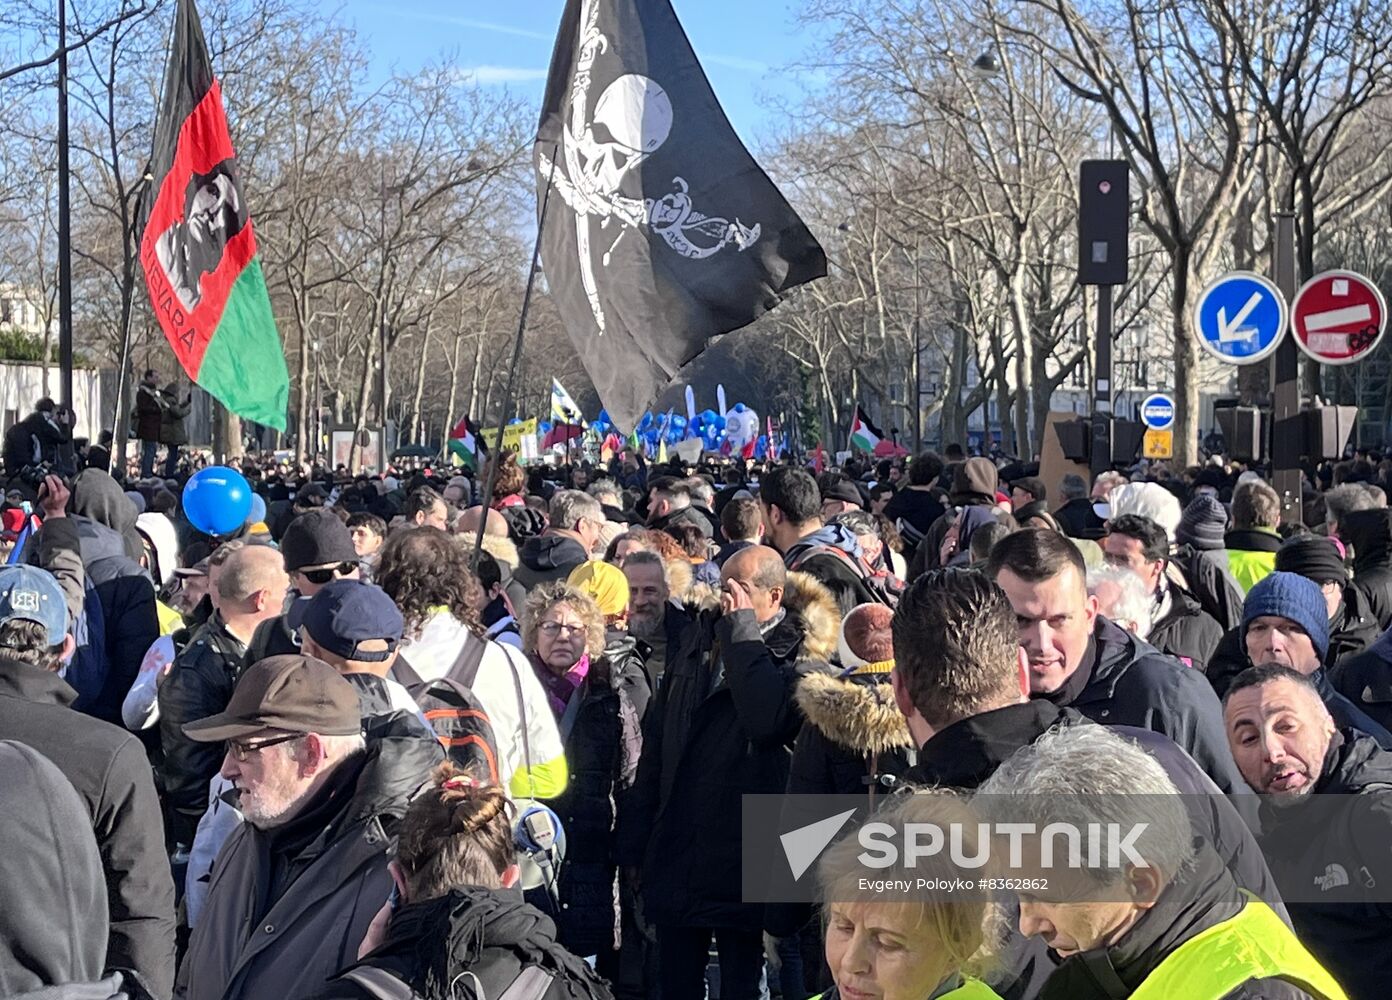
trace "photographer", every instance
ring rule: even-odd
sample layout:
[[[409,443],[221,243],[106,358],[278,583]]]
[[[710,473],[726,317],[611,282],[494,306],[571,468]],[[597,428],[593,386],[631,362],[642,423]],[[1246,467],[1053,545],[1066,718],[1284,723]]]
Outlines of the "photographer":
[[[74,416],[70,408],[57,405],[52,399],[45,397],[36,403],[34,412],[11,428],[5,435],[3,457],[6,472],[10,478],[17,477],[25,466],[58,465],[64,457],[64,446],[71,445]],[[38,479],[32,485],[37,489]]]

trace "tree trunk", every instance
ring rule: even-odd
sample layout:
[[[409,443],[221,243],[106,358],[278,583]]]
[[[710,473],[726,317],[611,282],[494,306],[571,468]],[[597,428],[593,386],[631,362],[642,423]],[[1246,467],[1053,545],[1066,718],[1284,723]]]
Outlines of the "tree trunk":
[[[378,338],[374,336],[369,338],[365,349],[363,368],[360,381],[359,404],[356,408],[356,414],[353,429],[352,461],[350,471],[356,473],[360,467],[362,456],[358,443],[360,433],[364,430],[368,407],[367,402],[370,398],[372,378],[375,368]],[[383,413],[383,422],[385,425],[385,413]]]
[[[1189,329],[1191,290],[1197,285],[1193,272],[1192,247],[1182,244],[1171,254],[1173,283],[1171,302],[1175,390],[1177,409],[1174,431],[1174,462],[1181,468],[1198,463],[1200,402],[1199,383],[1199,350],[1196,337]]]
[[[297,355],[297,375],[298,395],[295,426],[298,451],[310,461],[317,449],[317,442],[310,442],[311,430],[310,410],[313,404],[314,391],[311,384],[310,343],[307,326],[297,303],[296,310],[299,344]]]
[[[1025,275],[1023,267],[1018,265],[1010,280],[1012,325],[1014,329],[1016,345],[1014,358],[1016,378],[1014,405],[1014,430],[1015,446],[1012,453],[1027,462],[1032,454],[1032,440],[1030,432],[1030,394],[1032,358],[1032,333],[1026,307],[1024,283]],[[1007,421],[1006,415],[1002,411],[1001,420],[1003,428]]]
[[[417,439],[419,443],[424,444],[424,420],[422,412],[422,405],[425,379],[428,362],[430,341],[428,323],[422,330],[422,343],[411,409],[412,422],[410,428],[413,435],[418,435]]]

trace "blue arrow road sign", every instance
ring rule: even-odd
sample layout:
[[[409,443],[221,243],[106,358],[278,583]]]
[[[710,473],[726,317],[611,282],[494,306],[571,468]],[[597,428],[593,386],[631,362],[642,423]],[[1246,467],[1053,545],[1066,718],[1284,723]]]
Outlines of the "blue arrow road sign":
[[[1154,393],[1144,399],[1140,407],[1141,419],[1147,428],[1155,430],[1166,430],[1174,423],[1175,415],[1175,404],[1173,398],[1163,393]]]
[[[1249,364],[1265,358],[1275,350],[1286,330],[1288,314],[1285,298],[1271,281],[1257,274],[1239,271],[1226,274],[1207,285],[1199,296],[1193,312],[1194,327],[1202,347],[1215,357],[1228,364]]]

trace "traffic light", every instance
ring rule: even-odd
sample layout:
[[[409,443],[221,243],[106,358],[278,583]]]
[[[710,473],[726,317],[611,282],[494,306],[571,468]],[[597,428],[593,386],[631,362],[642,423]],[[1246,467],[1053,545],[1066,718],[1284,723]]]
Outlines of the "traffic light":
[[[1078,285],[1125,285],[1131,254],[1127,242],[1127,230],[1131,215],[1131,179],[1124,160],[1084,160],[1078,174]]]

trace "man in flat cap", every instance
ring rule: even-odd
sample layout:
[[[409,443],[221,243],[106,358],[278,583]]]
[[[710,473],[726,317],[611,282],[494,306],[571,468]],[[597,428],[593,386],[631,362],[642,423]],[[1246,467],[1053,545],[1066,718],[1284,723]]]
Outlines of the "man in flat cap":
[[[439,756],[438,747],[403,730],[374,728],[372,742],[364,741],[357,690],[330,665],[305,655],[272,656],[251,666],[240,678],[225,711],[185,725],[185,734],[194,741],[226,744],[221,772],[234,786],[245,821],[228,839],[211,873],[208,897],[179,974],[175,995],[190,1000],[311,996],[331,974],[356,959],[357,946],[393,886],[386,865],[394,850],[394,831],[412,792],[427,779]]]

